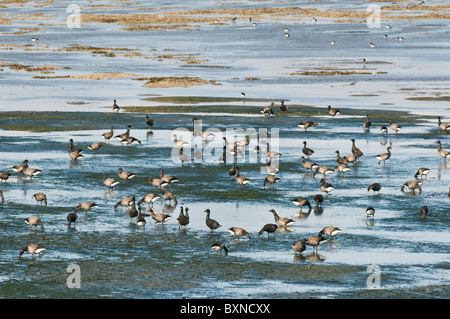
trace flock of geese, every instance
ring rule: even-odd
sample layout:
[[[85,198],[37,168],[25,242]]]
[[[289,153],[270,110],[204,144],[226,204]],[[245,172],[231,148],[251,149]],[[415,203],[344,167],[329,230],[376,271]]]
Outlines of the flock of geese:
[[[136,197],[123,198],[114,205],[114,210],[121,206],[125,206],[131,221],[141,228],[147,224],[145,217],[149,216],[157,223],[164,224],[173,217],[169,214],[154,212],[153,203],[160,198],[177,203],[177,197],[169,190],[162,189],[180,181],[177,177],[165,174],[163,168],[159,168],[160,178],[147,177],[148,182],[161,191],[161,195],[153,193],[146,194],[138,202]],[[352,169],[349,164],[355,163],[364,155],[355,144],[355,139],[351,139],[352,145],[352,154],[341,157],[339,151],[335,151],[337,166],[329,167],[310,161],[310,157],[315,151],[307,147],[307,141],[303,142],[301,165],[307,170],[313,172],[313,177],[321,173],[320,190],[327,194],[334,190],[334,186],[325,181],[326,175],[336,171],[344,173]],[[306,246],[312,246],[313,253],[317,253],[318,246],[343,231],[338,227],[329,225],[319,231],[317,236],[311,236],[292,243],[292,249],[296,255],[306,250]],[[123,145],[129,145],[136,141],[141,143],[138,139],[130,135],[131,124],[123,134],[114,135],[114,126],[102,135],[104,142],[94,143],[88,146],[95,156],[97,150],[109,143],[112,138],[119,140]],[[279,169],[270,162],[280,157],[281,153],[272,150],[266,142],[267,169],[268,175],[264,178],[263,187],[268,183],[273,187],[280,179],[277,175]],[[265,224],[258,233],[259,237],[265,232],[270,236],[278,230],[292,225],[296,221],[288,217],[280,217],[273,208],[268,211],[273,214],[274,223]],[[416,189],[421,193],[422,179],[429,174],[430,169],[421,166],[417,171],[413,179],[406,182],[401,186],[401,191],[408,187],[413,193]],[[103,174],[103,183],[110,191],[122,181],[127,181],[135,177],[133,173],[124,171],[120,166],[117,173],[119,180],[108,176],[108,172]],[[74,227],[78,218],[78,211],[82,210],[86,214],[90,210],[99,206],[95,203],[86,201],[78,204],[73,212],[69,213],[66,218],[68,227]],[[20,164],[13,166],[10,169],[18,174],[19,179],[22,173],[31,179],[42,173],[42,170],[30,167],[27,159]],[[229,142],[224,136],[224,154],[227,149],[236,157],[239,149],[249,145],[249,135],[243,141]],[[228,172],[229,176],[234,176],[237,183],[241,186],[248,185],[252,181],[241,174],[235,160]],[[179,215],[176,220],[180,230],[185,230],[189,224],[189,208],[181,206]],[[35,254],[39,255],[47,249],[40,244],[30,243],[20,251],[19,257],[26,251],[30,253],[33,259]],[[83,157],[83,150],[74,146],[74,141],[70,138],[68,152],[71,160],[76,161]],[[211,217],[211,211],[206,208],[206,225],[211,232],[221,227],[220,223]],[[273,116],[273,107],[279,107],[282,112],[287,112],[287,107],[283,101],[278,106],[271,102],[270,106],[262,108],[261,113],[265,116]],[[301,213],[304,206],[308,207],[308,213],[312,208],[311,203],[304,196],[290,200],[293,204],[299,207]],[[241,236],[251,239],[251,235],[242,227],[232,227],[227,230],[239,240]],[[41,218],[33,216],[23,221],[31,227],[45,229]],[[390,121],[390,125],[380,127],[381,134],[388,134],[389,129],[397,134],[403,127]],[[228,249],[223,241],[213,243],[211,248],[221,254],[228,254]],[[375,156],[379,165],[386,162],[391,156],[391,146],[387,146],[387,152]],[[32,196],[38,204],[47,206],[47,196],[43,193],[37,193]],[[445,159],[450,158],[450,152],[442,148],[440,141],[436,141],[438,148],[438,155]],[[318,123],[308,120],[297,125],[305,130],[311,127],[317,127]],[[443,132],[450,132],[450,126],[438,117],[438,127]],[[181,149],[188,143],[173,135],[173,143]],[[380,192],[381,186],[378,182],[368,186],[367,191]],[[146,115],[147,132],[151,132],[155,121]],[[339,110],[328,106],[327,114],[333,117],[341,114]],[[318,194],[313,197],[317,208],[324,200],[324,195]],[[0,174],[0,182],[5,182],[12,174],[3,170]],[[367,218],[373,218],[376,210],[372,207],[367,207],[366,212]],[[425,218],[429,210],[427,206],[421,206],[418,212]],[[362,126],[368,131],[371,125],[369,114]],[[118,113],[120,108],[114,99],[113,112]],[[0,201],[4,202],[4,194],[0,189]],[[260,141],[258,135],[258,144],[254,151],[259,152]],[[141,206],[145,201],[148,205],[144,212]],[[201,136],[207,139],[211,136]],[[450,186],[448,197],[450,201]],[[324,235],[328,236],[327,240]]]

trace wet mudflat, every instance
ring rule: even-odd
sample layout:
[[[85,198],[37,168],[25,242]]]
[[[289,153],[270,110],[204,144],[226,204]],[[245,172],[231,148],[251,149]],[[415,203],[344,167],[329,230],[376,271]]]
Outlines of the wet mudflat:
[[[79,30],[68,29],[65,25],[40,25],[39,42],[30,44],[31,30],[15,36],[24,22],[13,18],[17,10],[45,13],[61,21],[51,4],[41,8],[10,6],[11,24],[2,24],[1,76],[0,133],[0,170],[13,173],[0,187],[6,199],[0,205],[0,291],[3,298],[447,298],[449,294],[448,190],[450,162],[438,155],[436,140],[440,140],[444,149],[450,149],[448,135],[437,127],[437,114],[449,123],[448,102],[444,97],[450,81],[442,65],[446,60],[443,33],[448,23],[440,19],[400,20],[388,21],[395,29],[368,29],[363,19],[346,23],[325,18],[312,25],[311,16],[290,20],[291,37],[284,36],[285,23],[273,15],[253,17],[256,27],[247,21],[247,11],[241,12],[236,22],[183,21],[194,28],[129,31],[120,23],[100,22],[101,16],[90,16]],[[178,202],[157,200],[153,205],[155,211],[169,214],[173,217],[162,226],[146,215],[147,225],[139,228],[124,207],[113,208],[121,198],[163,192],[147,181],[146,177],[158,178],[160,168],[181,180],[169,186]],[[336,166],[336,149],[342,157],[351,154],[352,138],[364,154],[345,174],[336,171],[324,178],[335,187],[328,195],[319,189],[321,174],[314,176],[301,165],[303,141],[316,152],[308,160],[331,167]],[[267,132],[270,147],[282,154],[277,163],[281,182],[263,187],[266,175],[266,145],[261,143],[261,154],[254,153],[258,133]],[[339,227],[343,232],[319,246],[317,255],[309,245],[303,253],[295,256],[291,246],[294,242],[315,235],[328,224]],[[103,141],[102,134],[114,126],[115,135],[125,132],[128,125],[141,144],[122,145],[113,139],[94,154],[87,148],[91,143]],[[146,80],[160,76],[167,80],[173,75],[218,82],[185,87],[169,81],[174,87],[145,87]],[[269,209],[295,220],[295,224],[270,236],[257,234],[264,225],[275,221]],[[225,164],[219,163],[225,136],[230,141],[243,139],[250,134],[250,143],[236,158],[228,151]],[[109,190],[103,183],[103,172],[116,179],[119,167],[137,176]],[[96,202],[100,207],[80,212],[75,228],[67,228],[66,217],[82,201]],[[422,192],[400,189],[423,166],[431,171],[422,181]],[[9,170],[26,159],[43,173],[30,179]],[[81,289],[67,288],[68,265],[80,265]],[[28,242],[40,243],[47,248],[40,259],[18,253]],[[241,187],[227,172],[234,160],[251,183]],[[172,134],[189,141],[183,152],[192,156],[188,162],[180,163]],[[201,121],[201,131],[210,130],[216,136],[206,143],[194,135],[193,117]],[[190,225],[180,232],[176,220],[181,206],[189,208]],[[274,107],[274,115],[263,117],[261,108],[285,99],[288,109],[285,113]],[[368,286],[371,264],[379,268],[380,287],[372,289]],[[74,161],[68,156],[69,138],[83,151],[84,158]],[[32,229],[22,221],[31,216],[40,216],[46,229]],[[206,208],[222,227],[211,233],[205,225]],[[227,229],[236,226],[245,228],[252,238],[235,239]],[[302,212],[290,200],[305,196],[313,205],[310,213],[305,206]],[[210,246],[217,241],[224,241],[230,251],[227,256],[215,253]],[[399,132],[380,133],[381,124],[388,126],[390,119],[404,128]],[[392,157],[380,165],[374,156],[385,151],[391,145]],[[47,194],[48,206],[38,205],[31,195],[40,192]],[[296,124],[308,119],[320,124],[305,131]],[[367,187],[375,181],[383,185],[379,194],[367,191]],[[325,112],[328,104],[340,109],[341,113],[333,118]],[[88,9],[106,16],[113,13],[110,7]],[[312,198],[317,194],[325,196],[322,205],[316,209]],[[193,159],[195,144],[203,150],[202,161]],[[367,219],[365,211],[369,205],[377,209],[373,219]],[[372,124],[370,131],[364,131],[362,125],[369,113]],[[122,111],[114,115],[111,100],[117,99]],[[430,211],[425,219],[419,213],[419,207],[427,204]],[[145,122],[147,115],[156,121],[150,132]],[[64,49],[73,46],[90,46],[77,51]],[[133,13],[139,8],[131,5],[123,13]],[[53,65],[57,68],[29,69],[33,67]],[[407,39],[401,43],[394,38],[401,34]],[[121,50],[94,50],[93,46]],[[379,41],[373,50],[367,42]],[[340,9],[355,9],[344,3]],[[141,45],[149,37],[152,45]],[[258,2],[244,4],[258,8]],[[273,7],[283,6],[272,0]]]

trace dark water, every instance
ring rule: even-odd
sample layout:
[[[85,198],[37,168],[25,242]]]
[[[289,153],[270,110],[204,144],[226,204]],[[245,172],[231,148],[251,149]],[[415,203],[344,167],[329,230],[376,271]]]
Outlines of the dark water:
[[[1,88],[0,115],[0,172],[26,159],[43,173],[31,179],[14,174],[0,186],[6,200],[0,205],[0,295],[5,298],[449,298],[449,209],[450,163],[438,155],[436,140],[440,140],[444,149],[450,149],[448,134],[438,130],[436,114],[448,122],[448,102],[406,100],[411,97],[438,96],[448,89],[445,30],[447,22],[420,20],[414,28],[408,21],[396,21],[396,32],[403,34],[408,41],[396,42],[394,36],[377,51],[365,46],[369,38],[376,37],[382,42],[385,30],[373,30],[360,23],[336,24],[329,20],[315,26],[306,21],[292,22],[290,39],[283,36],[284,25],[268,20],[254,28],[241,21],[235,25],[219,26],[206,25],[198,30],[186,30],[130,33],[108,25],[88,25],[74,31],[61,26],[47,26],[39,32],[40,44],[55,49],[74,44],[138,48],[145,54],[164,53],[164,49],[174,49],[173,54],[197,54],[211,65],[229,66],[220,70],[146,58],[106,58],[86,53],[50,51],[0,50],[0,60],[32,65],[56,65],[73,67],[54,74],[79,74],[109,71],[138,73],[148,76],[186,75],[221,81],[222,85],[159,89],[144,88],[139,80],[33,79],[29,72],[4,69],[0,73]],[[183,164],[175,161],[172,134],[180,132],[191,144],[200,142],[192,137],[192,117],[201,117],[203,129],[214,129],[217,137],[202,148],[217,159],[223,144],[221,137],[243,139],[246,133],[268,131],[270,146],[282,154],[279,164],[281,182],[264,189],[265,151],[258,159],[252,151],[256,142],[254,133],[244,158],[237,158],[242,173],[252,181],[242,188],[227,174],[234,157],[228,153],[226,165],[204,159],[202,163]],[[156,211],[170,213],[173,218],[162,226],[148,217],[145,228],[137,227],[122,207],[113,207],[122,198],[162,192],[149,184],[145,177],[158,177],[160,168],[181,180],[170,187],[178,200],[177,205],[159,200],[153,205]],[[365,155],[344,176],[336,172],[325,177],[335,188],[328,196],[319,189],[320,179],[301,167],[303,140],[315,151],[310,160],[331,167],[336,165],[336,149],[344,156],[351,153],[351,138]],[[388,74],[327,77],[290,76],[285,73],[328,67],[361,69],[360,58],[379,62],[364,67]],[[316,255],[310,247],[296,257],[290,247],[295,241],[312,236],[328,225],[338,226],[343,232],[320,246]],[[151,94],[162,96],[233,97],[237,101],[183,105],[141,100]],[[123,147],[116,139],[93,154],[86,146],[100,140],[113,124],[117,135],[132,125],[131,134],[143,143]],[[287,230],[272,237],[256,235],[263,225],[275,222],[269,208],[297,221]],[[300,214],[290,199],[303,196],[313,202],[313,195],[321,193],[326,196],[321,208]],[[65,218],[82,201],[95,202],[100,206],[80,216],[74,229],[68,229]],[[423,181],[421,194],[399,190],[423,166],[432,171]],[[119,166],[137,176],[128,182],[123,181],[110,192],[102,183],[104,171],[116,179]],[[287,105],[311,105],[315,107],[290,107],[286,114],[275,109],[275,115],[265,119],[259,109],[285,98]],[[30,242],[42,243],[47,249],[40,259],[26,254],[19,258],[19,251]],[[157,106],[157,113],[146,107],[143,111],[111,113],[112,98],[118,98],[120,106]],[[68,289],[68,265],[80,266],[81,289]],[[176,221],[181,206],[190,208],[190,223],[187,231],[179,231]],[[204,210],[208,208],[223,227],[212,233],[206,227]],[[68,139],[84,150],[84,157],[75,163],[68,156]],[[380,134],[379,125],[387,125],[390,119],[404,127],[400,133]],[[234,239],[226,229],[234,226],[244,227],[253,239]],[[368,286],[371,264],[379,267],[380,286],[375,289]],[[22,220],[39,215],[46,229],[31,230]],[[31,35],[4,35],[2,43],[28,43]],[[228,256],[218,255],[210,246],[217,241],[224,241],[229,249]],[[387,146],[392,146],[392,157],[380,166],[374,156],[386,151]],[[305,119],[317,121],[320,125],[305,132],[296,125]],[[48,206],[39,206],[31,196],[40,191],[48,195]],[[326,115],[326,105],[340,108],[342,114],[332,118]],[[145,111],[155,120],[152,134],[147,134]],[[374,124],[368,133],[361,128],[367,113]],[[369,184],[382,183],[380,194],[366,191]],[[367,219],[365,209],[372,205],[376,210],[374,219]],[[5,33],[15,31],[20,25],[0,25]],[[430,209],[426,219],[418,213],[423,204]],[[259,100],[240,101],[240,92]],[[343,46],[329,47],[331,37]],[[248,76],[262,78],[258,81],[245,81]],[[57,7],[47,7],[50,14]],[[55,21],[65,18],[55,14]]]

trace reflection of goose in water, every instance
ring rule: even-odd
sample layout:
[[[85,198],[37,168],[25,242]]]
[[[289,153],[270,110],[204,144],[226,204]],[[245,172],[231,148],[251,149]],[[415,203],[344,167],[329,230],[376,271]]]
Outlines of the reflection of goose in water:
[[[316,253],[312,253],[308,255],[304,255],[304,258],[311,262],[321,262],[326,260],[326,259],[323,255],[319,255],[316,251]]]

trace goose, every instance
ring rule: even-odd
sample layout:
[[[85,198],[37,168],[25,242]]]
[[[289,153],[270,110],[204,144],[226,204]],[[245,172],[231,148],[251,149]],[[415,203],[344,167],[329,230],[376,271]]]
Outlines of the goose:
[[[38,254],[40,259],[41,255],[41,252],[45,251],[47,249],[43,246],[38,244],[32,243],[30,243],[20,251],[19,256],[19,257],[22,256],[25,251],[26,251],[32,255],[32,259],[35,256],[33,255]]]
[[[27,165],[26,164],[23,168],[23,174],[30,177],[30,180],[35,176],[42,173],[43,172],[39,169],[31,168]]]
[[[158,195],[153,193],[147,193],[138,203],[138,205],[141,205],[141,203],[145,202],[152,206],[155,201],[161,198],[162,197]]]
[[[142,209],[139,205],[138,207],[138,216],[136,218],[135,222],[137,226],[145,227],[146,221],[141,211]]]
[[[120,167],[119,169],[118,167],[118,177],[123,180],[129,180],[135,177],[136,175],[131,173],[131,172],[122,171],[124,170]]]
[[[244,176],[240,175],[240,171],[239,167],[236,167],[236,173],[235,178],[238,183],[240,186],[245,185],[249,183],[250,183],[250,179]]]
[[[195,144],[194,147],[194,160],[196,161],[200,161],[201,163],[202,157],[202,151],[199,150],[198,145],[199,144]],[[223,149],[224,149],[222,156],[222,158],[218,161],[222,163],[226,162],[226,148],[224,145]]]
[[[191,159],[190,156],[191,155],[184,154],[184,149],[182,146],[179,151],[179,158],[182,163],[182,166],[185,162],[188,163],[189,163]]]
[[[8,172],[3,171],[1,172],[0,173],[0,182],[6,182],[6,181],[12,174]]]
[[[240,238],[240,237],[245,236],[250,240],[251,238],[250,234],[243,228],[239,227],[232,227],[228,229],[228,230],[232,235],[237,237],[238,241]]]
[[[271,212],[274,216],[275,221],[278,226],[281,227],[286,227],[291,225],[295,223],[296,222],[292,219],[287,217],[279,217],[279,216],[274,209],[270,209],[269,212]]]
[[[277,175],[279,171],[278,166],[279,165],[272,165],[272,160],[271,158],[267,161],[266,162],[266,167],[268,174],[273,176]]]
[[[268,183],[272,185],[273,188],[274,186],[274,184],[282,180],[276,176],[270,175],[266,177],[265,178],[263,183],[264,189],[267,182]]]
[[[417,180],[410,180],[406,182],[401,186],[401,191],[403,192],[405,187],[409,188],[412,192],[415,192],[415,189],[418,189],[420,194],[422,191],[422,190],[421,186],[422,182]]]
[[[430,169],[423,167],[418,169],[414,176],[415,176],[416,179],[419,174],[422,180],[423,176],[428,177],[426,176],[430,173]]]
[[[179,215],[177,219],[177,222],[179,226],[179,230],[180,230],[184,227],[185,230],[190,221],[188,212],[189,208],[187,206],[185,209],[185,213],[183,213],[183,206],[181,206]]]
[[[404,37],[399,36],[398,38],[397,36],[397,40],[402,41],[404,40]]]
[[[438,116],[438,124],[439,128],[443,131],[449,131],[450,129],[450,125],[446,123],[441,122],[441,118],[442,117]]]
[[[366,216],[369,218],[373,218],[375,213],[375,209],[372,207],[367,207],[366,210]]]
[[[159,169],[160,173],[160,179],[164,182],[169,184],[174,183],[179,181],[179,179],[177,177],[169,175],[165,175],[164,172],[163,168],[161,168]]]
[[[340,157],[340,153],[337,149],[335,152],[337,155],[337,156],[336,160],[338,164],[342,164],[345,165],[349,163],[349,160],[346,158],[342,158]]]
[[[237,142],[229,142],[226,137],[223,137],[223,139],[225,143],[225,145],[229,150],[234,151],[237,146]]]
[[[69,156],[73,161],[77,161],[79,159],[85,157],[82,154],[76,151],[70,151],[69,149]]]
[[[396,124],[395,125],[392,121],[392,119],[390,119],[390,123],[389,128],[396,133],[398,133],[398,131],[402,130],[402,127],[400,125]]]
[[[306,250],[306,239],[303,239],[303,240],[295,242],[292,246],[293,249],[295,254],[301,253],[302,252]]]
[[[436,142],[438,145],[438,153],[440,156],[444,158],[444,161],[446,158],[450,158],[450,151],[449,151],[442,149],[441,143],[440,141],[436,141]]]
[[[352,149],[351,147],[352,154],[356,156],[357,160],[360,156],[361,157],[364,155],[362,151],[357,147],[356,147],[355,143],[355,139],[351,139],[352,145]]]
[[[419,213],[425,218],[427,216],[428,212],[428,208],[425,204],[424,206],[420,206],[419,209]]]
[[[382,160],[385,165],[385,161],[391,157],[391,146],[388,146],[387,148],[387,152],[385,153],[380,154],[375,156],[376,159],[378,159],[378,163],[379,165]]]
[[[320,189],[327,194],[333,190],[334,190],[334,188],[331,184],[324,182],[326,181],[322,178],[320,182]]]
[[[316,168],[313,174],[313,176],[314,178],[317,173],[321,173],[322,174],[322,178],[325,178],[325,176],[334,172],[333,169],[330,168],[326,166],[322,165]]]
[[[385,133],[388,134],[388,130],[386,126],[385,125],[381,125],[380,127],[380,131],[381,133]]]
[[[228,253],[228,249],[224,243],[222,242],[216,242],[211,246],[213,250],[217,251],[218,253],[222,254],[222,249],[225,253],[226,256]]]
[[[302,197],[297,197],[299,198],[292,199],[291,202],[295,205],[300,207],[300,212],[302,212],[303,206],[307,206],[309,210],[308,209],[308,214],[311,210],[311,205],[309,201],[306,198]]]
[[[272,108],[274,104],[273,101],[270,106],[262,108],[261,111],[262,114],[266,117],[271,116],[269,115],[273,115],[273,110]]]
[[[160,179],[148,177],[145,178],[148,180],[149,184],[150,183],[154,186],[160,189],[163,187],[170,185],[168,184],[170,183],[165,182]]]
[[[241,94],[240,94],[242,98],[246,96],[245,92],[241,92]]]
[[[106,172],[102,175],[104,175],[103,179],[103,183],[110,189],[114,188],[114,187],[120,183],[113,178],[108,178],[108,174]]]
[[[112,137],[113,137],[114,133],[114,126],[111,126],[110,131],[103,133],[102,135],[105,141],[105,143],[109,142]]]
[[[138,139],[132,136],[128,136],[121,140],[121,144],[124,145],[130,145],[134,142],[136,142],[142,145],[142,142]]]
[[[132,198],[132,200],[130,210],[129,209],[128,214],[130,218],[130,219],[135,218],[137,217],[139,213],[137,209],[136,208],[136,200],[134,195]]]
[[[81,154],[84,152],[82,149],[78,148],[75,147],[73,143],[74,142],[73,139],[70,139],[69,142],[69,152],[75,152]]]
[[[342,232],[343,231],[339,228],[334,226],[326,226],[319,232],[318,236],[320,237],[324,234],[330,237],[328,238],[331,239],[332,239],[332,237]]]
[[[129,125],[128,124],[127,129],[124,133],[114,136],[114,138],[122,142],[122,140],[123,140],[129,137],[130,135],[130,133],[131,125]]]
[[[332,116],[333,117],[337,115],[341,114],[339,109],[331,108],[331,105],[328,105],[327,112],[327,114]]]
[[[312,19],[313,22],[317,22],[317,20],[314,16]]]
[[[87,214],[87,211],[93,209],[91,208],[95,208],[99,207],[98,204],[97,204],[93,202],[89,202],[85,201],[86,202],[82,202],[79,204],[77,206],[78,209],[82,209],[85,210],[85,214]]]
[[[305,169],[310,170],[315,170],[320,166],[316,163],[315,163],[307,161],[306,160],[304,156],[301,156],[302,161],[302,165]]]
[[[367,132],[370,128],[371,124],[370,118],[369,120],[369,115],[366,115],[366,119],[364,123],[363,122],[363,127]]]
[[[286,112],[288,108],[284,103],[284,101],[281,101],[280,104],[280,111],[285,112]]]
[[[308,120],[306,120],[302,122],[297,125],[297,126],[303,128],[307,133],[307,129],[310,127],[318,127],[318,123]]]
[[[374,184],[369,185],[367,189],[368,193],[371,189],[373,192],[377,192],[379,193],[381,189],[381,184],[377,183],[372,183]]]
[[[282,154],[278,152],[274,151],[271,151],[269,145],[269,143],[266,143],[266,155],[271,158],[276,158],[281,156]]]
[[[323,195],[319,194],[316,194],[314,197],[314,202],[316,203],[316,207],[317,207],[321,206],[321,202],[322,203],[324,199]]]
[[[78,216],[77,214],[78,210],[78,208],[75,208],[75,211],[73,213],[69,213],[66,218],[68,227],[70,228],[73,222],[74,225],[75,224],[77,220]]]
[[[22,172],[24,167],[28,165],[29,161],[26,159],[21,163],[23,164],[19,164],[11,167],[10,169],[15,172],[17,172],[20,177],[21,172]]]
[[[29,217],[31,218],[24,219],[24,222],[32,227],[34,226],[36,228],[37,225],[40,225],[42,231],[43,229],[44,231],[44,227],[42,222],[40,218],[38,217]]]
[[[331,46],[332,45],[335,45],[337,43],[335,42],[337,41],[334,40],[330,41]]]
[[[117,209],[118,206],[123,206],[130,207],[132,205],[133,201],[133,199],[131,198],[122,198],[121,200],[117,202],[114,206],[114,209]]]
[[[146,115],[146,118],[147,132],[150,126],[150,131],[152,131],[152,128],[154,124],[154,120],[148,117],[150,116]]]
[[[113,107],[112,105],[113,112],[117,114],[120,110],[120,108],[117,104],[115,99],[114,98]]]
[[[448,198],[450,201],[450,186],[449,189],[448,194]]]
[[[373,48],[375,47],[375,44],[371,42],[370,43],[370,47]]]
[[[102,142],[98,142],[96,143],[92,143],[92,144],[88,146],[88,150],[89,148],[92,152],[93,150],[94,155],[96,155],[96,151],[102,147],[102,146],[106,144],[107,143]]]
[[[332,168],[333,170],[337,170],[342,173],[344,173],[348,171],[351,171],[351,167],[345,164],[339,164],[337,165]]]
[[[167,201],[171,201],[173,200],[175,204],[177,204],[177,200],[175,196],[171,191],[165,190],[166,191],[162,192],[162,197],[165,203]]]
[[[4,195],[2,190],[0,190],[0,199],[3,204],[4,201]]]
[[[319,245],[326,241],[326,239],[322,236],[312,236],[308,238],[307,237],[305,244],[313,247],[313,252],[316,251],[317,253],[318,247]]]
[[[349,163],[355,163],[357,161],[358,157],[358,156],[354,154],[350,154],[346,156],[344,156],[344,159]]]
[[[38,205],[39,202],[41,205],[44,203],[46,207],[47,205],[47,196],[43,193],[37,193],[33,195],[32,194],[32,199],[33,197],[36,201]]]
[[[236,173],[236,163],[233,163],[232,167],[228,170],[228,175],[230,176],[234,176]]]
[[[181,148],[186,145],[188,145],[188,142],[184,141],[185,140],[178,139],[177,135],[175,134],[173,134],[173,140],[175,145],[181,147]]]
[[[215,138],[215,134],[211,132],[209,132],[206,130],[201,133],[201,138],[206,141],[209,141]]]
[[[264,225],[262,229],[258,232],[258,236],[262,235],[265,232],[267,232],[268,236],[275,233],[279,225],[270,223],[265,225]]]
[[[203,212],[206,212],[206,219],[205,221],[207,226],[210,230],[212,232],[217,229],[221,227],[221,225],[215,220],[210,218],[210,211],[211,210],[207,209]]]
[[[303,141],[303,146],[304,144],[302,151],[304,155],[308,156],[308,159],[314,152],[314,151],[306,146],[307,144],[307,142],[305,141]]]

